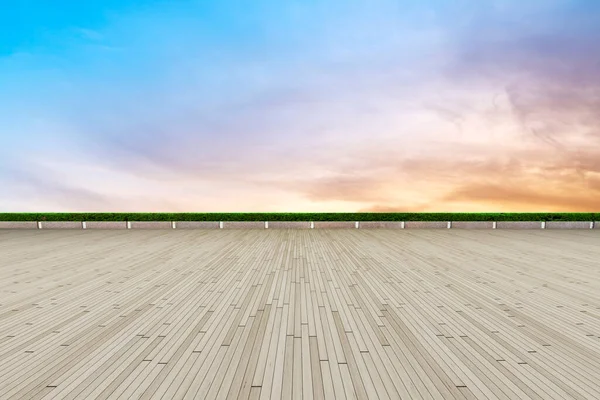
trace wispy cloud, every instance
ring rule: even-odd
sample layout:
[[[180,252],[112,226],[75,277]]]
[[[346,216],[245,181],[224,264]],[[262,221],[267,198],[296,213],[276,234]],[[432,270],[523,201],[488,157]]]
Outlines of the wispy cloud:
[[[114,206],[113,200],[118,199],[118,195],[106,196],[95,191],[69,184],[68,177],[55,174],[47,170],[43,172],[21,168],[10,167],[2,171],[10,178],[2,180],[3,185],[12,189],[3,196],[3,200],[14,201],[20,199],[27,199],[32,202],[39,204],[43,202],[48,205],[45,211],[51,211],[56,209],[65,210],[79,210],[83,207],[89,210],[108,209]]]
[[[389,0],[314,3],[259,1],[245,10],[228,1],[208,5],[192,1],[150,3],[143,7],[113,2],[80,21],[66,19],[35,46],[13,45],[23,55],[0,59],[0,83],[5,89],[0,96],[0,155],[5,159],[0,175],[8,194],[0,196],[0,208],[14,207],[15,198],[29,199],[48,208],[114,210],[150,209],[207,211],[332,210],[416,211],[475,210],[597,210],[600,137],[600,55],[595,51],[600,23],[593,5],[578,0],[465,2],[410,1],[402,4]],[[103,52],[101,46],[120,51]]]
[[[598,143],[600,136],[598,128],[600,121],[600,54],[594,50],[600,37],[600,14],[574,6],[583,2],[555,2],[561,6],[550,14],[541,12],[532,25],[530,19],[523,19],[509,31],[491,21],[479,22],[473,21],[468,33],[480,30],[479,34],[468,40],[461,40],[453,62],[447,72],[450,78],[461,84],[482,80],[491,86],[502,88],[509,104],[511,113],[521,126],[523,134],[531,135],[550,145],[560,148],[568,147],[570,138],[580,135],[586,140]],[[587,1],[586,6],[595,7]]]

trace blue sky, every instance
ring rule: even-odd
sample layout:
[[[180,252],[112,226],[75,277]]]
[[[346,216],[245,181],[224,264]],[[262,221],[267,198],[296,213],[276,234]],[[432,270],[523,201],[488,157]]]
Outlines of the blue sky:
[[[30,1],[5,6],[0,16],[0,144],[0,211],[569,211],[597,211],[600,207],[600,52],[595,51],[600,40],[600,6],[598,2],[564,0],[424,1],[355,0],[339,1],[80,1]]]

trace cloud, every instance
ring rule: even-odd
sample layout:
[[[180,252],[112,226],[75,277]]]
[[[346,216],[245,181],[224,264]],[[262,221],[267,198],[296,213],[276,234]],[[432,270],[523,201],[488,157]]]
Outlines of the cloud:
[[[594,51],[599,40],[597,18],[566,7],[567,1],[502,1],[446,4],[411,1],[405,10],[392,1],[380,0],[376,7],[338,2],[317,6],[259,3],[261,11],[237,16],[235,9],[216,5],[201,16],[191,2],[181,9],[167,5],[113,18],[99,31],[78,31],[89,39],[125,50],[108,54],[88,44],[62,53],[64,63],[38,54],[31,60],[53,72],[46,75],[29,74],[27,67],[17,69],[10,114],[2,119],[11,123],[10,146],[21,150],[2,175],[13,175],[10,186],[62,207],[99,209],[147,207],[176,210],[200,203],[202,207],[279,207],[290,199],[299,208],[344,204],[362,210],[440,210],[474,207],[567,207],[570,195],[575,209],[593,208],[600,166],[600,54]],[[47,169],[31,160],[42,155],[45,161],[69,156],[70,163]]]
[[[4,186],[12,188],[2,200],[21,199],[25,198],[34,203],[41,200],[48,205],[46,211],[52,211],[56,209],[71,210],[109,210],[118,200],[118,196],[107,196],[98,192],[67,183],[68,178],[64,176],[59,176],[47,170],[42,171],[12,166],[4,171],[9,178],[4,180]]]
[[[385,205],[379,204],[359,209],[357,212],[389,213],[400,212],[413,212],[417,213],[422,212],[427,212],[431,209],[432,205],[431,203],[427,203],[423,204]]]
[[[346,175],[342,174],[337,174],[331,177],[313,179],[309,181],[296,181],[291,185],[294,191],[302,193],[309,201],[334,201],[332,200],[355,202],[368,202],[378,200],[385,196],[386,189],[390,182],[373,175],[368,176],[364,175],[363,176],[351,174]],[[285,187],[285,183],[279,183]]]
[[[567,212],[597,212],[600,208],[600,189],[592,192],[581,190],[577,193],[562,191],[558,193],[551,189],[546,190],[546,185],[538,185],[533,188],[523,188],[506,182],[502,185],[494,185],[479,183],[468,184],[457,188],[450,194],[440,199],[439,202],[451,202],[464,201],[472,203],[487,204],[493,207],[500,207],[515,210],[519,209],[524,210],[528,209]]]
[[[423,105],[427,110],[432,110],[437,116],[453,125],[459,133],[463,133],[463,124],[465,120],[465,113],[469,111],[457,107],[452,105],[451,103],[445,102],[445,105],[435,104],[431,103]]]
[[[322,179],[307,180],[289,179],[285,182],[272,182],[272,184],[300,194],[312,201],[345,201],[372,205],[358,208],[362,211],[441,211],[460,208],[465,212],[475,206],[495,210],[531,210],[540,209],[560,211],[597,211],[600,207],[600,147],[572,150],[565,152],[552,148],[524,149],[517,151],[511,149],[489,148],[481,154],[453,152],[457,144],[440,145],[436,152],[428,156],[407,156],[382,158],[380,153],[374,153],[370,159],[364,154],[365,162],[360,175],[337,173]]]
[[[519,124],[525,136],[535,138],[541,143],[560,149],[569,148],[572,136],[580,136],[591,142],[600,143],[600,53],[595,50],[600,39],[600,17],[582,9],[575,10],[559,3],[536,17],[530,25],[524,25],[528,19],[516,21],[503,15],[486,20],[473,20],[454,41],[453,59],[445,70],[446,77],[458,86],[476,82],[485,83],[491,87],[502,90],[508,103],[509,113]]]
[[[97,30],[80,27],[74,27],[73,32],[78,35],[85,39],[96,42],[98,41],[102,41],[104,39],[104,35],[101,32]]]

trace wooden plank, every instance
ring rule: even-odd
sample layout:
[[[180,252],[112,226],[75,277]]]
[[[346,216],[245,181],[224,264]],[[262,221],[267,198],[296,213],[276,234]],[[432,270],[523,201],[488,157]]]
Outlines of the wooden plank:
[[[554,229],[550,222],[545,229],[506,229],[511,225],[498,223],[497,229],[484,230],[458,229],[169,229],[3,230],[0,252],[0,397],[36,399],[120,398],[264,398],[300,398],[529,399],[600,398],[600,277],[597,266],[600,258],[600,229]]]

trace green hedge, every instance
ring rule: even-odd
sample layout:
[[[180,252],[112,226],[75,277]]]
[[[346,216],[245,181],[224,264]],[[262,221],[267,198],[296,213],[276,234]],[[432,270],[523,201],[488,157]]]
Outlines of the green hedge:
[[[139,221],[600,221],[600,213],[0,213],[0,221]]]

